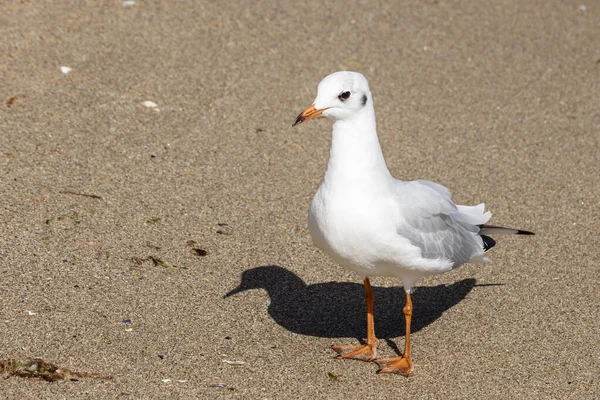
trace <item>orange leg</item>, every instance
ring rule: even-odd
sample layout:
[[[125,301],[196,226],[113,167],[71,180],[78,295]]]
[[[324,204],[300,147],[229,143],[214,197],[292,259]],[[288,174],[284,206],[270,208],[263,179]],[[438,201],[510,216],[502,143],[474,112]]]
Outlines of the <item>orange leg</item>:
[[[410,335],[412,311],[413,308],[410,293],[406,291],[406,304],[403,310],[405,317],[406,324],[405,345],[403,356],[386,359],[374,360],[379,366],[380,370],[377,373],[397,373],[408,377],[413,375],[414,368],[410,356]]]
[[[377,355],[376,348],[378,340],[375,336],[374,327],[374,319],[373,315],[374,305],[374,293],[368,278],[364,278],[365,297],[367,308],[367,344],[356,346],[332,346],[331,349],[338,353],[338,358],[347,359],[354,359],[369,362],[375,360]]]

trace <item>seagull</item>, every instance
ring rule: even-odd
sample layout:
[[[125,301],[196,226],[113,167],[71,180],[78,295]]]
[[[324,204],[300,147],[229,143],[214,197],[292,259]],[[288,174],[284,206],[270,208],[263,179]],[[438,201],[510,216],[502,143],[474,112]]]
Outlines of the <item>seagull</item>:
[[[377,362],[379,368],[378,373],[395,373],[410,377],[414,373],[410,343],[411,319],[413,311],[411,291],[420,277],[448,272],[468,262],[478,263],[488,261],[484,254],[496,244],[490,235],[501,234],[533,235],[533,232],[488,225],[491,215],[483,203],[475,206],[456,205],[452,200],[450,191],[440,184],[426,180],[406,181],[395,179],[388,170],[377,135],[373,98],[366,78],[358,72],[340,71],[326,76],[318,85],[317,96],[313,104],[298,115],[292,127],[319,116],[328,118],[332,123],[332,139],[329,158],[324,178],[310,206],[308,214],[308,226],[313,242],[341,266],[359,274],[363,279],[367,312],[367,339],[365,344],[356,346],[344,345],[332,347],[338,358]],[[369,278],[374,276],[396,277],[401,280],[406,296],[403,312],[406,324],[404,353],[396,358],[377,359],[377,342],[374,326],[374,295]]]

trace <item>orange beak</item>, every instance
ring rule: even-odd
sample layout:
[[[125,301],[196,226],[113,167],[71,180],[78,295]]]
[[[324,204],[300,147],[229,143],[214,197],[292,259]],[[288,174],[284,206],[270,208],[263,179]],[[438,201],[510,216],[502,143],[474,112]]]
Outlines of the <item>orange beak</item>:
[[[309,119],[320,116],[327,108],[319,110],[317,110],[313,104],[302,112],[298,116],[292,126],[293,127]]]

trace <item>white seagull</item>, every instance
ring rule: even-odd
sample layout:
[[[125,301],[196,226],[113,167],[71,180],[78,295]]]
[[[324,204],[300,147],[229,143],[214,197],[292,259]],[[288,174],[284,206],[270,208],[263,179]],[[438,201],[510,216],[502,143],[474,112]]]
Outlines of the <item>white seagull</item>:
[[[361,73],[342,71],[327,76],[320,82],[315,102],[299,115],[292,126],[317,116],[325,116],[333,123],[330,155],[323,180],[311,204],[308,215],[308,225],[314,244],[323,250],[340,265],[363,276],[367,309],[367,344],[356,346],[331,346],[340,358],[377,362],[380,373],[396,373],[410,377],[414,370],[410,355],[410,331],[412,311],[411,290],[420,277],[447,272],[467,262],[487,262],[484,253],[496,244],[489,235],[502,233],[531,235],[532,232],[486,225],[492,216],[490,212],[484,212],[484,204],[473,206],[456,205],[451,199],[450,191],[442,185],[425,180],[403,181],[394,178],[387,168],[377,135],[373,99],[366,79]],[[403,310],[406,322],[405,348],[403,356],[386,359],[377,359],[373,312],[374,296],[369,280],[371,276],[397,277],[401,280],[406,294],[406,304]]]

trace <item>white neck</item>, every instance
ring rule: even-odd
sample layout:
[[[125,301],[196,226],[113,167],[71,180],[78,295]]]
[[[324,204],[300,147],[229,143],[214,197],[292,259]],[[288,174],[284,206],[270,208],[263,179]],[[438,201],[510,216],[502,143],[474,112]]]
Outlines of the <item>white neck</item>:
[[[332,131],[332,140],[330,155],[324,180],[328,184],[335,182],[355,183],[361,186],[376,184],[391,177],[386,165],[376,131],[376,123],[373,107],[371,103],[353,117],[355,118],[334,121]]]

